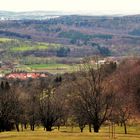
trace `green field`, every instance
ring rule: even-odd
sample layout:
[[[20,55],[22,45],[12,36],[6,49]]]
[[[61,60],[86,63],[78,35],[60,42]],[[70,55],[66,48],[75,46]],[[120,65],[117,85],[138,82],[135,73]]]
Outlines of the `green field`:
[[[39,64],[29,65],[30,68],[35,69],[66,69],[70,68],[70,66],[65,64],[57,64],[54,63],[50,64]]]
[[[38,71],[44,71],[45,73],[45,71],[49,72],[53,74],[60,73],[71,72],[75,70],[77,66],[76,65],[72,66],[74,65],[62,64],[50,63],[52,64],[39,64],[27,65],[31,70]]]
[[[77,69],[79,65],[77,64],[73,65],[65,64],[49,63],[51,64],[36,64],[24,65],[18,64],[20,65],[15,66],[14,71],[20,71],[35,72],[48,72],[52,74],[56,74],[58,73],[63,74],[63,73],[76,71],[76,69]],[[5,73],[9,73],[12,71],[8,69],[9,70],[1,70],[0,73],[7,74]]]
[[[10,50],[10,51],[15,52],[21,52],[35,50],[45,50],[49,47],[47,46],[31,46],[33,47],[29,46],[21,46],[19,47],[12,47]]]
[[[0,43],[8,42],[12,40],[13,40],[15,39],[5,38],[0,38]]]
[[[78,64],[81,60],[81,58],[65,57],[58,57],[57,55],[57,51],[62,47],[71,47],[61,44],[50,43],[40,42],[34,42],[26,40],[15,39],[5,38],[0,38],[0,52],[3,52],[1,56],[0,57],[1,61],[10,61],[11,63],[15,62],[20,66],[18,67],[14,67],[13,70],[22,71],[34,71],[49,72],[54,74],[57,73],[62,73],[69,72],[73,71],[73,66],[69,64],[77,63],[75,64]],[[7,70],[4,69],[4,71],[8,71],[9,74],[9,69]],[[44,51],[48,52],[47,53],[46,52],[44,57],[44,52]],[[2,72],[0,73],[8,73],[6,72],[0,71]]]
[[[0,43],[7,45],[9,47],[7,47],[4,49],[9,48],[9,51],[12,52],[16,53],[17,52],[23,52],[35,50],[37,51],[38,50],[43,51],[49,49],[56,49],[62,46],[59,44],[52,43],[38,42],[25,41],[21,40],[6,38],[0,38]],[[8,43],[8,42],[11,42],[10,46]]]
[[[28,45],[24,44],[26,45],[16,46],[11,46],[10,51],[13,52],[22,52],[26,51],[39,50],[41,51],[46,50],[49,48],[50,49],[56,49],[60,47],[60,45],[59,44],[55,44],[51,43],[52,44],[46,43],[37,43],[33,45]],[[0,40],[1,42],[1,38]]]
[[[80,131],[78,127],[70,128],[63,127],[62,129],[61,127],[59,132],[56,128],[55,130],[51,132],[47,132],[45,131],[41,128],[37,129],[33,132],[28,129],[28,130],[21,132],[15,132],[17,131],[9,132],[4,132],[0,133],[0,140],[108,140],[112,138],[109,138],[108,127],[103,127],[98,134],[92,133],[94,132],[90,133],[88,132],[88,128],[85,129],[83,133],[80,133]],[[123,127],[117,127],[116,130],[115,139],[120,140],[139,140],[140,138],[140,126],[136,126],[138,127],[128,127],[128,134],[124,134]]]

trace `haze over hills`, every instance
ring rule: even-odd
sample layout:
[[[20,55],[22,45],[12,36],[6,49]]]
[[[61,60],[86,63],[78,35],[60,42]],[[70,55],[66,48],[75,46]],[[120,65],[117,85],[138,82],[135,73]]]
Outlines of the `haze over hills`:
[[[67,15],[81,15],[94,16],[98,15],[99,16],[124,16],[121,14],[116,14],[112,15],[107,13],[103,13],[95,12],[94,13],[90,12],[83,12],[79,11],[75,12],[71,12],[55,11],[27,11],[22,12],[6,11],[0,11],[0,20],[28,20],[26,19],[31,20],[43,20],[57,17]]]
[[[58,17],[63,15],[67,15],[71,13],[65,13],[57,11],[34,11],[20,12],[4,11],[0,11],[0,19],[3,20],[28,20],[26,19],[31,20],[43,20],[45,19]]]

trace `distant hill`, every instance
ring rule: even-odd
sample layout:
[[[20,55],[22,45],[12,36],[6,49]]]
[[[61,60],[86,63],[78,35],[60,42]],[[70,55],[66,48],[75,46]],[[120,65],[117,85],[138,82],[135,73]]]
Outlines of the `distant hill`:
[[[70,13],[56,12],[45,12],[41,11],[33,12],[22,12],[18,13],[14,12],[10,12],[0,11],[0,19],[6,18],[10,20],[0,20],[0,37],[27,39],[34,41],[40,42],[57,43],[59,44],[77,46],[73,48],[77,48],[78,48],[80,55],[82,51],[86,51],[86,48],[90,53],[90,49],[95,50],[95,53],[99,53],[103,55],[115,55],[119,56],[126,55],[140,55],[140,15],[122,16],[98,16],[74,15],[70,15]],[[73,49],[73,53],[77,49]]]
[[[4,11],[0,11],[0,20],[43,20],[47,19],[54,18],[58,17],[62,15],[67,15],[68,13],[59,12],[55,11],[57,12],[53,11],[52,12],[48,11],[39,11],[23,12],[16,12]]]

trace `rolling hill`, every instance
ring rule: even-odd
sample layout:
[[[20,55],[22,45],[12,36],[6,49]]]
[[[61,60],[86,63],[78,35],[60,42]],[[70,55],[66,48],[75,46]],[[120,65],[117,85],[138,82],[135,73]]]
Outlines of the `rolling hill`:
[[[105,56],[112,55],[114,56],[139,55],[140,51],[140,15],[124,16],[93,16],[71,15],[64,15],[67,13],[55,12],[41,12],[23,12],[19,13],[9,12],[0,12],[0,18],[4,17],[12,17],[7,20],[0,20],[0,37],[15,38],[25,40],[29,40],[33,42],[44,42],[51,43],[60,44],[71,49],[71,56],[83,57],[91,55],[98,54]],[[51,16],[51,18],[44,18],[47,16]]]

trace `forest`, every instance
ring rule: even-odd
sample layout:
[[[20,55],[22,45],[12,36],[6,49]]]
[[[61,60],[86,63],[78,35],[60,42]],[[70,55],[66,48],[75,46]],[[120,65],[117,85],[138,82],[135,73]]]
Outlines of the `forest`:
[[[139,15],[125,16],[90,16],[70,15],[68,16],[62,15],[56,18],[40,20],[27,19],[21,20],[0,20],[0,36],[3,37],[22,39],[35,41],[36,42],[42,42],[58,44],[67,45],[73,46],[84,51],[86,49],[92,51],[92,54],[100,54],[100,50],[95,46],[94,50],[92,44],[98,44],[102,50],[104,56],[112,55],[115,56],[128,56],[129,54],[134,55],[138,55],[139,51],[140,35],[139,37],[140,24],[139,26],[140,17]],[[104,52],[104,48],[108,49],[109,53]]]

